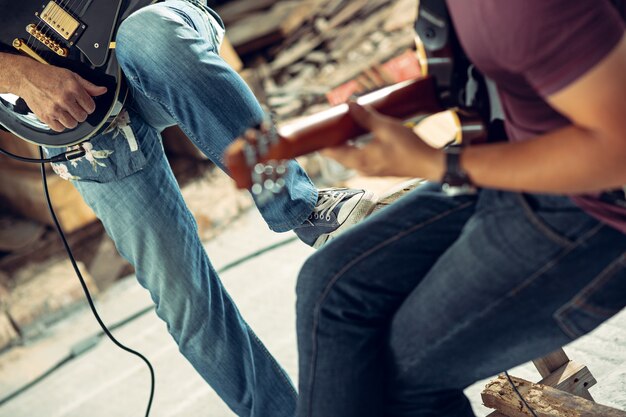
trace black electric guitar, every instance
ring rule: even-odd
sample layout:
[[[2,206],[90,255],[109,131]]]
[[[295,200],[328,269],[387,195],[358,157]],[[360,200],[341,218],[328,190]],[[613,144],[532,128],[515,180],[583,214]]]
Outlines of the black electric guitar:
[[[96,110],[82,123],[75,128],[60,133],[54,131],[35,116],[21,97],[5,93],[0,94],[0,125],[17,136],[35,144],[56,147],[62,147],[80,143],[106,129],[121,109],[127,94],[122,74],[115,57],[115,34],[121,20],[134,11],[155,1],[148,0],[137,2],[132,9],[123,7],[124,0],[0,0],[0,43],[11,48],[13,52],[25,55],[42,63],[66,68],[97,85],[107,87],[107,94],[96,98]]]

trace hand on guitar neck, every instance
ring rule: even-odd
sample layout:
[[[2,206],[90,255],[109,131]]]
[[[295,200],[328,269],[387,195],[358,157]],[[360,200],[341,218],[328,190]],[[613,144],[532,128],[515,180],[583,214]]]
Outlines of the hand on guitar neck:
[[[351,103],[349,112],[352,118],[363,128],[372,133],[373,137],[362,150],[356,151],[354,146],[341,146],[329,148],[322,151],[324,155],[338,161],[347,168],[354,169],[368,176],[379,176],[418,177],[430,180],[438,180],[443,177],[445,164],[445,157],[442,151],[429,145],[416,135],[412,128],[406,126],[396,119],[385,116],[370,108],[365,108],[355,103]],[[419,167],[420,175],[415,175],[416,167]]]
[[[333,152],[333,156],[370,174],[411,176],[412,168],[417,164],[423,164],[425,177],[440,178],[441,170],[438,150],[421,141],[409,128],[403,126],[402,122],[445,110],[440,104],[437,86],[431,76],[390,86],[361,97],[357,103],[375,110],[366,110],[358,106],[341,105],[285,125],[269,134],[251,135],[238,139],[226,150],[225,161],[231,175],[238,187],[250,189],[258,196],[272,195],[281,191],[280,181],[285,169],[279,161],[293,158],[323,149],[339,147],[350,141],[370,132],[377,138],[368,147],[367,160],[359,161],[365,154],[347,152],[339,148]],[[450,140],[472,142],[487,136],[481,120],[476,115],[455,111],[459,134]],[[405,157],[407,152],[414,150],[423,157],[416,161]],[[395,162],[389,164],[391,157]]]
[[[96,107],[93,97],[101,96],[107,92],[106,88],[95,85],[69,70],[59,67],[43,64],[27,57],[0,53],[0,79],[4,80],[6,91],[17,95],[23,98],[33,112],[40,120],[49,125],[51,129],[57,132],[62,132],[66,129],[73,129],[80,123],[85,121],[88,115],[94,112]]]

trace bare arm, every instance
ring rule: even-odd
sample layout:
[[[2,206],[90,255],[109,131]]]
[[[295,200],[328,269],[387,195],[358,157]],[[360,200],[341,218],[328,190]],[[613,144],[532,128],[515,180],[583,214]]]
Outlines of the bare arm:
[[[599,191],[618,187],[626,183],[626,35],[616,49],[593,69],[580,79],[548,99],[552,106],[571,120],[571,126],[519,143],[507,142],[469,147],[462,157],[461,164],[478,186],[518,191],[558,193],[582,193]],[[362,125],[375,133],[376,140],[362,150],[344,147],[329,151],[328,155],[351,167],[373,175],[390,175],[413,176],[440,181],[445,169],[445,159],[442,152],[429,146],[396,121],[357,106],[352,106],[352,114]]]
[[[19,73],[19,69],[23,63],[28,58],[6,53],[0,53],[0,92],[17,94],[20,88],[21,78],[21,74]]]
[[[581,193],[616,188],[626,183],[626,37],[624,37],[618,47],[597,66],[572,85],[548,98],[552,107],[569,118],[573,125],[527,141],[516,143],[505,143],[469,148],[463,157],[462,164],[476,183],[483,186],[513,190],[541,192]]]
[[[106,88],[96,86],[71,71],[58,67],[42,64],[28,57],[4,53],[0,53],[0,93],[11,93],[22,97],[37,116],[54,130],[60,132],[68,128],[75,128],[79,122],[83,122],[95,109],[95,104],[92,97],[98,96],[106,93]]]

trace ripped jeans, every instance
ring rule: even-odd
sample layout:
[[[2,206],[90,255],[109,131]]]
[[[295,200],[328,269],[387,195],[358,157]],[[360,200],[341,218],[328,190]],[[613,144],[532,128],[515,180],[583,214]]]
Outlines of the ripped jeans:
[[[218,55],[223,29],[220,19],[205,7],[179,0],[172,0],[144,7],[122,23],[117,36],[117,55],[131,90],[132,100],[128,107],[129,124],[123,124],[117,131],[98,136],[89,142],[87,158],[55,166],[56,172],[71,180],[101,220],[122,255],[134,265],[139,282],[148,289],[156,305],[156,312],[166,323],[181,352],[235,413],[243,417],[294,417],[297,394],[287,375],[248,326],[222,285],[199,239],[196,223],[185,204],[162,148],[160,131],[176,123],[187,135],[216,165],[223,168],[222,154],[233,139],[263,119],[262,109],[245,83]],[[286,180],[286,192],[259,210],[269,227],[276,232],[288,231],[301,224],[311,213],[317,200],[317,191],[304,172],[295,162],[291,162]],[[52,149],[50,153],[63,151]]]

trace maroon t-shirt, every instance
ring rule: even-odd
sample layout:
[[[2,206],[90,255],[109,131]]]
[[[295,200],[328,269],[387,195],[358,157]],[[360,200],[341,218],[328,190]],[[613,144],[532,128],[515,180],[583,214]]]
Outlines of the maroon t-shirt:
[[[462,45],[469,57],[484,74],[496,82],[506,119],[506,127],[511,141],[521,141],[566,126],[571,122],[547,103],[546,97],[559,91],[577,80],[605,58],[618,44],[624,35],[625,24],[617,9],[607,0],[447,0],[452,19]],[[601,202],[593,196],[575,196],[574,199],[578,205],[592,215],[626,233],[626,209]]]

